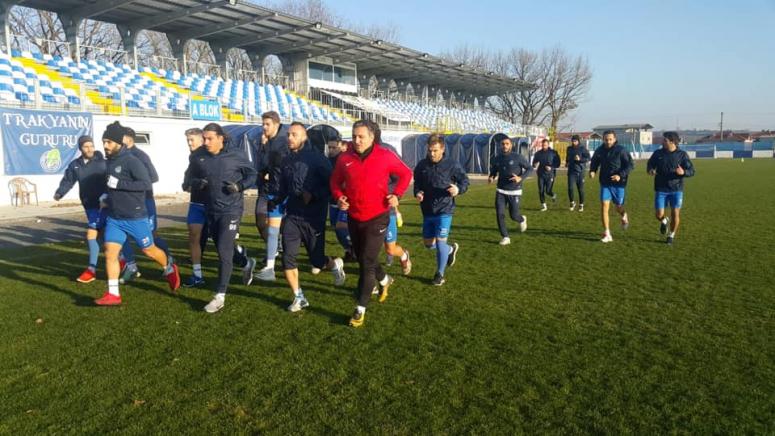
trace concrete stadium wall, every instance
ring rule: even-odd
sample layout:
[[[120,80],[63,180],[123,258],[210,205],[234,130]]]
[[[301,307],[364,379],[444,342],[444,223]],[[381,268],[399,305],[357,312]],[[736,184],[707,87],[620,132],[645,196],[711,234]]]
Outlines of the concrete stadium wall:
[[[185,130],[192,127],[203,127],[207,122],[203,121],[181,120],[157,118],[120,117],[100,115],[94,115],[94,126],[93,133],[96,148],[102,152],[101,136],[107,125],[117,120],[124,126],[132,127],[137,133],[148,133],[150,144],[138,146],[150,156],[159,174],[160,180],[154,186],[155,195],[168,195],[182,192],[181,186],[183,175],[188,163],[188,150],[184,134]],[[37,175],[21,176],[36,184],[40,201],[51,201],[63,174]],[[395,146],[399,154],[401,153],[401,138],[413,132],[382,131],[383,140]],[[7,188],[9,180],[18,176],[7,176],[3,174],[0,178],[0,183],[5,192],[0,199],[0,204],[11,204]],[[78,189],[76,185],[62,201],[78,201]],[[4,168],[3,153],[0,153],[0,170]],[[340,132],[347,138],[352,134],[349,130]]]

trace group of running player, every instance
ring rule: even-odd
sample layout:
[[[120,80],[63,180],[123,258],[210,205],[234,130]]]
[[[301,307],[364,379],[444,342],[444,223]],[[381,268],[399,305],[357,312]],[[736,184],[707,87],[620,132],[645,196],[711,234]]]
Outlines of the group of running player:
[[[300,284],[297,257],[303,244],[315,274],[328,269],[336,286],[345,284],[344,260],[357,261],[359,268],[357,303],[349,324],[355,327],[363,325],[367,305],[374,294],[383,303],[394,280],[384,271],[378,258],[384,246],[388,261],[399,258],[404,276],[412,272],[410,253],[396,242],[401,222],[398,202],[414,179],[414,196],[419,202],[423,217],[422,236],[425,247],[435,252],[437,266],[432,283],[438,286],[445,284],[445,270],[455,264],[460,245],[449,241],[456,197],[468,191],[469,179],[459,162],[446,156],[444,136],[431,134],[427,141],[427,155],[412,171],[388,145],[382,143],[379,125],[362,119],[353,125],[351,142],[338,137],[329,138],[326,157],[309,143],[305,126],[297,121],[284,126],[275,111],[262,114],[262,137],[250,146],[250,160],[246,152],[234,146],[223,128],[215,123],[185,131],[190,153],[181,188],[192,195],[187,216],[192,275],[183,285],[187,287],[203,287],[202,254],[209,239],[214,241],[219,261],[215,296],[203,309],[210,314],[222,310],[234,265],[241,267],[243,284],[275,280],[275,261],[282,251],[283,273],[294,298],[287,309],[293,313],[310,306]],[[95,149],[92,137],[79,138],[80,156],[69,165],[54,198],[59,201],[77,182],[88,221],[89,266],[76,280],[85,283],[95,280],[99,248],[97,236],[103,231],[108,290],[94,302],[98,305],[120,305],[119,285],[140,276],[128,238],[161,266],[172,292],[181,286],[179,271],[166,243],[158,236],[152,185],[159,178],[149,157],[134,145],[135,131],[116,122],[108,126],[101,138],[107,159]],[[500,153],[492,159],[488,182],[497,181],[495,205],[502,246],[511,243],[505,219],[505,208],[523,233],[527,228],[527,218],[519,213],[523,181],[536,171],[543,212],[546,208],[545,195],[556,201],[553,186],[561,159],[545,139],[530,165],[508,138],[502,141]],[[603,145],[591,157],[575,136],[567,151],[569,210],[575,211],[574,190],[579,192],[579,212],[584,208],[584,177],[586,162],[591,161],[590,178],[599,173],[604,243],[612,241],[607,213],[613,200],[625,228],[630,224],[624,206],[626,181],[633,168],[631,155],[617,143],[613,132],[605,132]],[[695,174],[687,154],[678,147],[678,134],[665,132],[663,146],[648,160],[647,171],[655,177],[655,207],[661,230],[671,244],[678,228],[684,178]],[[244,190],[255,187],[258,191],[255,211],[256,227],[267,248],[260,271],[255,272],[257,262],[236,242],[244,209]],[[345,254],[341,257],[326,256],[324,235],[329,221]],[[672,208],[672,220],[665,217],[666,204]]]
[[[584,186],[586,163],[590,163],[589,178],[599,177],[600,187],[601,217],[603,228],[602,243],[613,242],[610,228],[609,212],[612,201],[620,216],[622,228],[626,230],[629,226],[629,218],[624,206],[628,176],[635,169],[632,157],[625,147],[618,144],[615,132],[606,130],[603,135],[603,144],[595,150],[591,157],[588,150],[580,144],[580,138],[574,134],[566,151],[569,210],[583,212],[585,199]],[[519,223],[520,232],[527,230],[527,218],[519,213],[523,180],[536,171],[542,213],[547,210],[546,195],[556,202],[557,198],[553,188],[561,161],[559,154],[550,147],[549,139],[541,139],[541,149],[534,154],[531,166],[523,155],[514,149],[511,139],[507,138],[501,142],[501,153],[492,159],[488,182],[492,183],[497,177],[497,185],[495,202],[498,227],[502,238],[499,245],[507,245],[511,243],[505,220],[505,210],[508,206],[510,218]],[[653,153],[647,163],[647,173],[654,177],[655,202],[654,206],[661,234],[666,236],[666,244],[673,244],[680,221],[680,212],[683,202],[683,188],[684,178],[693,176],[695,172],[688,153],[679,148],[680,138],[676,132],[664,132],[662,147]],[[667,217],[665,211],[668,206],[671,210],[671,217]],[[527,143],[521,143],[520,148],[527,148]],[[578,191],[579,204],[574,200]]]

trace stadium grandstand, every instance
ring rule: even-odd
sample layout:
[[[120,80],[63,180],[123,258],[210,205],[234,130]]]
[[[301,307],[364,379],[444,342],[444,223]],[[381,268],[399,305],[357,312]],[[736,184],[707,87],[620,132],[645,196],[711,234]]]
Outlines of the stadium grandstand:
[[[5,31],[0,34],[0,112],[9,110],[80,114],[92,121],[88,133],[95,134],[116,118],[136,129],[140,142],[154,159],[170,162],[169,174],[162,174],[157,192],[178,192],[182,165],[168,148],[156,146],[179,143],[184,129],[210,120],[230,124],[260,124],[260,114],[271,110],[279,113],[284,122],[299,121],[309,125],[326,124],[334,127],[346,135],[353,121],[361,118],[379,121],[386,142],[400,145],[405,137],[437,130],[463,138],[479,134],[488,145],[469,158],[484,159],[484,165],[465,161],[466,168],[486,169],[488,159],[498,148],[490,139],[504,135],[531,141],[546,134],[543,128],[509,123],[485,108],[485,100],[492,95],[531,86],[518,80],[461,64],[454,64],[426,53],[331,26],[284,14],[243,0],[0,0],[0,17]],[[10,11],[17,6],[56,13],[66,38],[55,41],[12,34],[9,24]],[[8,149],[11,140],[4,140],[3,181],[15,175],[28,175],[42,186],[42,196],[53,190],[54,177],[74,154],[60,150],[61,162],[47,154],[44,173],[26,172],[10,161],[14,151]],[[83,45],[77,36],[86,19],[115,25],[124,50]],[[174,58],[139,55],[136,37],[144,29],[166,35]],[[193,40],[207,42],[217,64],[192,63],[185,55],[186,44]],[[230,67],[227,54],[239,49],[250,58],[254,70],[236,70]],[[276,56],[282,67],[282,74],[266,74],[263,61],[269,56]]]
[[[221,104],[221,120],[253,122],[264,110],[277,110],[284,119],[345,124],[356,118],[376,118],[386,126],[432,131],[442,125],[447,130],[524,133],[527,128],[502,121],[482,108],[489,95],[530,85],[460,64],[454,65],[436,57],[348,31],[276,12],[241,0],[146,0],[140,1],[4,0],[2,47],[4,52],[0,60],[0,98],[3,104],[23,107],[76,109],[99,113],[190,118],[191,101],[212,101]],[[8,11],[16,5],[57,13],[65,31],[66,41],[48,41],[53,45],[64,45],[69,56],[53,56],[8,29]],[[124,49],[119,63],[84,58],[99,50],[84,50],[75,36],[84,19],[113,23],[121,35]],[[166,33],[175,56],[164,70],[150,64],[151,59],[137,56],[136,37],[142,29]],[[197,72],[203,65],[191,65],[182,53],[186,43],[195,39],[208,42],[218,65],[210,65],[205,75]],[[243,49],[254,62],[255,71],[229,70],[226,53]],[[272,84],[263,72],[263,58],[275,54],[282,62],[283,74]]]

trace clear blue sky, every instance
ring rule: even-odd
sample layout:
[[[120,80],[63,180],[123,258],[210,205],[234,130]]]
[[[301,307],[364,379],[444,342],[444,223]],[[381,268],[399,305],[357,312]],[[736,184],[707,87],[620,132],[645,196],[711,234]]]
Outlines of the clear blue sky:
[[[718,128],[719,114],[724,111],[725,129],[775,129],[775,0],[687,0],[593,1],[451,0],[447,1],[365,2],[361,0],[325,0],[327,4],[348,19],[365,25],[382,22],[398,25],[402,45],[435,54],[462,44],[498,50],[516,47],[539,50],[559,45],[571,53],[586,56],[593,68],[593,83],[587,98],[573,117],[575,130],[588,130],[599,124],[649,122],[658,128]]]

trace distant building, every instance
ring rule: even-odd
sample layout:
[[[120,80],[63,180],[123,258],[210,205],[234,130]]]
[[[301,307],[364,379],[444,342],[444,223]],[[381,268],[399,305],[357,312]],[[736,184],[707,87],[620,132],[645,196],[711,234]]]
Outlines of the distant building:
[[[602,136],[595,132],[566,132],[562,133],[558,133],[556,136],[556,141],[566,143],[570,143],[573,135],[578,135],[580,139],[580,143],[589,149],[594,149],[601,144],[602,140]]]
[[[605,125],[595,127],[592,131],[602,136],[605,131],[612,130],[616,134],[618,142],[622,145],[626,145],[635,148],[647,147],[653,144],[652,132],[653,126],[649,124],[644,123],[642,124]]]
[[[706,136],[697,140],[696,143],[700,144],[705,143],[735,142],[752,142],[752,135],[747,132],[741,132],[725,131],[722,139],[721,133],[717,132],[713,134]]]

